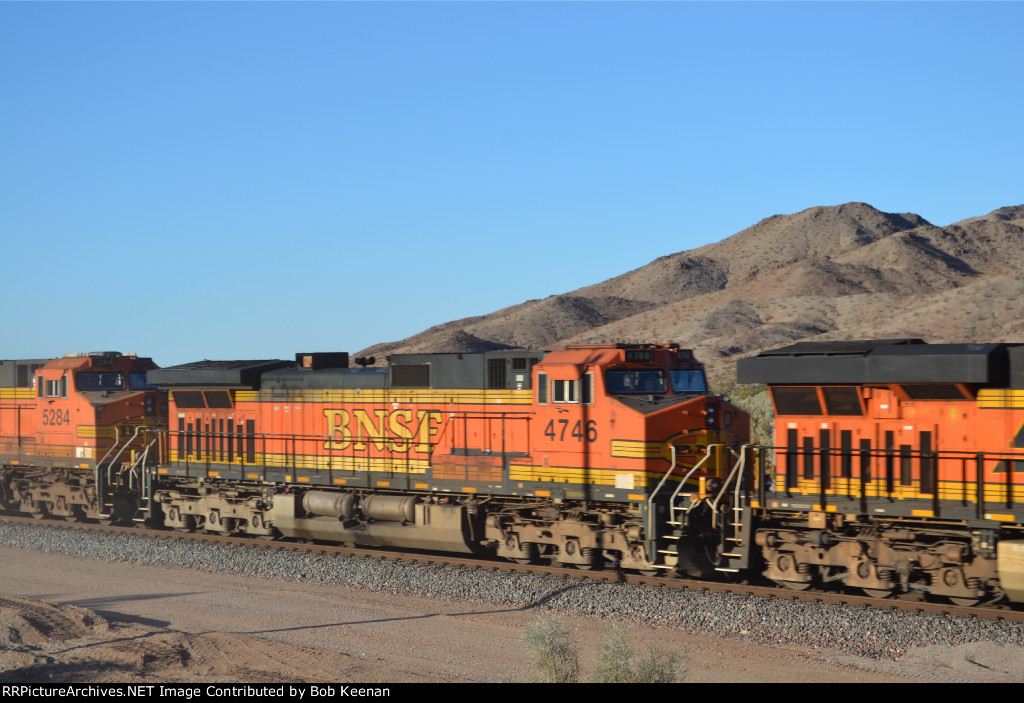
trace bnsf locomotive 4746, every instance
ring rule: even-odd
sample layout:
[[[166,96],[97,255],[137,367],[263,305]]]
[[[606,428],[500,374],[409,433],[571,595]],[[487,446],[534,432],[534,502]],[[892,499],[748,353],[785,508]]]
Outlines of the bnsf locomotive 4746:
[[[738,446],[748,437],[749,419],[741,410],[707,393],[702,365],[676,344],[572,347],[562,351],[395,355],[386,368],[350,368],[347,354],[298,354],[295,361],[202,362],[148,372],[148,383],[170,392],[167,429],[144,428],[140,445],[118,447],[81,465],[76,486],[92,475],[124,479],[97,485],[99,498],[75,502],[75,514],[90,517],[113,516],[158,522],[176,528],[463,552],[486,552],[525,562],[541,558],[586,569],[612,563],[639,571],[705,573],[729,560],[720,526],[734,523],[734,505],[718,493],[733,465],[727,446]],[[6,505],[35,513],[62,513],[46,484],[62,464],[23,446],[4,466]],[[155,442],[139,481],[132,482],[134,461]],[[68,394],[80,393],[80,371],[67,379]],[[22,436],[12,423],[4,423],[3,434]],[[135,503],[127,510],[126,487],[134,490]],[[40,480],[26,482],[28,464]],[[100,402],[82,391],[83,403]],[[77,416],[67,420],[81,434]]]

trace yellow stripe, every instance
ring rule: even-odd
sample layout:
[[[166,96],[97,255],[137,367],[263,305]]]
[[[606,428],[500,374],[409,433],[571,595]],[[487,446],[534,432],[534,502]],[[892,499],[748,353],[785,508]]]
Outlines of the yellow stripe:
[[[920,492],[920,482],[916,480],[908,485],[902,485],[897,482],[891,494],[885,491],[885,479],[875,478],[866,484],[866,498],[885,498],[892,497],[898,500],[931,500],[935,497],[941,500],[977,502],[976,484],[944,481],[939,483],[937,496]],[[832,476],[831,487],[825,491],[826,495],[860,497],[860,479],[838,479]],[[984,498],[985,503],[1005,501],[1007,496],[1006,485],[989,482],[985,485]],[[821,493],[820,482],[815,480],[800,479],[798,485],[787,488],[790,492],[806,495],[817,495]],[[1024,484],[1013,484],[1013,494],[1016,502],[1021,502],[1024,508]],[[785,473],[776,473],[777,485],[784,485]]]
[[[97,426],[81,424],[76,427],[76,437],[83,439],[114,439],[120,427],[122,439],[132,436],[137,426],[155,428],[159,425],[156,417],[137,417],[116,425]]]
[[[675,444],[677,456],[684,453],[704,455],[708,442],[715,442],[707,435],[701,435],[689,434],[684,432],[672,436],[662,441],[616,440],[611,441],[611,456],[619,458],[650,459],[663,459],[671,462],[671,446]]]
[[[18,400],[33,399],[36,397],[34,389],[29,388],[0,388],[0,400]]]
[[[396,474],[428,474],[431,469],[429,460],[393,460],[388,458],[340,457],[275,455],[256,453],[255,462],[242,464],[237,459],[230,465],[240,470],[246,470],[248,478],[255,478],[254,474],[248,473],[255,466],[272,468],[284,468],[290,471],[311,471],[315,472],[344,471],[356,473],[381,472]],[[573,467],[512,465],[510,470],[509,480],[520,482],[545,482],[563,484],[615,486],[617,477],[623,474],[632,474],[638,487],[649,480],[660,480],[664,474],[659,472],[631,471],[616,469],[584,469]],[[195,454],[188,456],[188,463],[194,464],[201,471],[206,463],[227,464],[225,459],[217,460],[213,454],[205,453],[198,458]],[[169,461],[177,463],[185,463],[180,452],[174,450],[169,453]],[[668,480],[677,482],[680,476],[674,475]],[[291,482],[293,478],[290,473],[285,480]],[[336,484],[343,479],[333,479]],[[464,476],[463,481],[472,477]]]
[[[612,457],[629,458],[652,459],[662,458],[664,451],[665,443],[655,442],[648,442],[632,440],[613,440],[611,443],[611,453]]]
[[[1000,389],[982,389],[978,391],[977,402],[977,406],[984,409],[1005,408],[1024,408],[1024,390]]]
[[[114,439],[116,435],[116,426],[111,426],[79,425],[76,429],[76,437],[83,439],[96,439],[100,438],[107,439]]]
[[[254,462],[240,462],[236,453],[235,460],[229,463],[224,453],[220,458],[214,453],[205,452],[200,455],[193,453],[187,457],[187,463],[200,465],[208,463],[227,464],[244,470],[254,466],[264,466],[268,468],[284,468],[292,470],[325,471],[385,471],[397,473],[425,473],[429,467],[429,462],[425,460],[395,461],[387,458],[333,457],[303,455],[295,456],[289,455],[256,453]],[[168,457],[171,462],[186,463],[185,455],[177,450],[171,450]]]

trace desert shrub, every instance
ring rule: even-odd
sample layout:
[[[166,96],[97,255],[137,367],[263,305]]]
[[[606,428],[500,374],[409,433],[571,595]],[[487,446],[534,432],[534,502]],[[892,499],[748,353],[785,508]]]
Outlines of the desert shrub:
[[[630,681],[632,676],[631,663],[634,653],[632,647],[627,640],[627,628],[616,624],[612,629],[601,641],[598,646],[596,668],[594,673],[593,680],[598,683],[616,683]]]
[[[681,655],[674,650],[665,651],[651,644],[645,655],[638,655],[630,642],[632,631],[626,627],[616,624],[599,643],[593,681],[600,683],[666,683],[678,681],[684,673]],[[580,682],[579,641],[562,615],[541,615],[527,625],[523,637],[533,666],[543,682],[560,683]]]
[[[662,650],[651,644],[647,655],[639,658],[635,666],[634,683],[672,683],[677,681],[685,674],[681,661],[681,654],[673,650]]]
[[[662,650],[653,645],[649,646],[647,655],[637,656],[630,642],[631,629],[616,624],[598,645],[597,662],[593,679],[596,683],[670,683],[679,680],[684,672],[681,662],[681,655],[674,650]]]
[[[580,681],[579,650],[579,643],[574,633],[563,617],[559,615],[539,616],[526,626],[523,637],[532,663],[544,682],[555,683],[575,683]]]

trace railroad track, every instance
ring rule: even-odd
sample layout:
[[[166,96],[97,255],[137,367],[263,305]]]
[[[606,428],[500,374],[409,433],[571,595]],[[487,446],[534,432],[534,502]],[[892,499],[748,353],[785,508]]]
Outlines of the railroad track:
[[[546,576],[571,580],[631,584],[649,587],[727,594],[740,597],[774,599],[825,604],[846,607],[901,611],[984,620],[1024,623],[1024,611],[1010,606],[984,606],[966,607],[925,601],[919,594],[911,593],[889,598],[879,598],[827,591],[795,591],[772,585],[706,581],[680,577],[646,576],[616,571],[597,570],[589,571],[538,564],[525,565],[480,557],[415,552],[234,537],[198,532],[187,533],[170,530],[22,517],[9,514],[0,514],[0,521],[45,529],[58,529],[139,536],[160,540],[190,541],[234,546],[248,549],[321,554],[339,557],[458,567],[467,569]]]

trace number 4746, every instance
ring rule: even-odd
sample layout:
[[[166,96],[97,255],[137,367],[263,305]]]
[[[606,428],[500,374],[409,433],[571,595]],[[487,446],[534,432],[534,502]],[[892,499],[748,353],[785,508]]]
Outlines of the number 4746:
[[[573,426],[570,435],[570,436],[581,442],[584,438],[589,442],[596,442],[598,435],[596,425],[596,421],[592,420],[586,422],[585,432],[581,421],[577,420]],[[570,423],[569,419],[561,419],[557,420],[558,428],[556,426],[556,420],[551,419],[545,428],[544,435],[548,437],[553,441],[564,441],[566,433]]]

